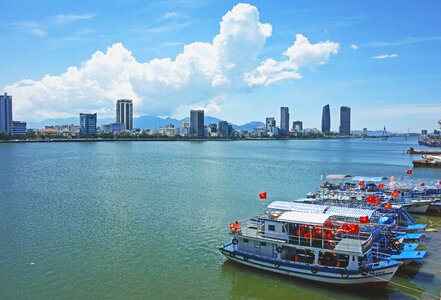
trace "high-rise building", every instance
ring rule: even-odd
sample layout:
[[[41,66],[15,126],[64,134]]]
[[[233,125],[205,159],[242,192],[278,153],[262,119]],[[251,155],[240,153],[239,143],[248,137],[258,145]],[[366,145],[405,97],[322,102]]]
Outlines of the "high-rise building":
[[[343,134],[350,135],[351,128],[350,123],[351,115],[351,111],[350,107],[342,106],[340,109],[340,125],[339,130],[340,134]]]
[[[367,128],[363,128],[362,135],[365,137],[369,136],[368,135],[368,129]]]
[[[179,132],[181,136],[188,136],[190,133],[190,123],[188,122],[181,122],[180,129],[179,127]]]
[[[269,136],[274,136],[279,134],[278,128],[276,126],[276,122],[274,117],[267,117],[266,120],[266,135]]]
[[[190,113],[190,135],[194,135],[200,137],[204,137],[205,135],[204,120],[204,110],[191,110]]]
[[[91,136],[96,135],[97,113],[93,114],[80,113],[80,135],[86,135]]]
[[[14,121],[13,122],[13,135],[26,135],[27,133],[27,124],[26,122]]]
[[[12,106],[12,97],[11,95],[7,95],[7,93],[4,93],[4,95],[0,95],[0,131],[6,132],[10,134],[13,134],[13,127]]]
[[[303,131],[303,122],[301,121],[294,121],[292,127],[294,131],[299,132]]]
[[[133,130],[133,101],[129,99],[118,99],[116,105],[116,123],[123,123],[125,126],[125,130]]]
[[[331,127],[330,108],[329,104],[328,104],[323,107],[322,116],[322,122],[321,126],[322,130],[323,133],[328,132],[330,132]]]
[[[228,137],[228,125],[229,125],[227,121],[219,121],[218,125],[219,131],[219,137]]]
[[[230,124],[226,121],[219,121],[218,126],[219,133],[219,137],[233,137],[234,135],[234,130],[231,124]]]
[[[284,136],[288,135],[289,131],[289,108],[287,107],[281,107],[281,112],[280,131],[280,135]]]

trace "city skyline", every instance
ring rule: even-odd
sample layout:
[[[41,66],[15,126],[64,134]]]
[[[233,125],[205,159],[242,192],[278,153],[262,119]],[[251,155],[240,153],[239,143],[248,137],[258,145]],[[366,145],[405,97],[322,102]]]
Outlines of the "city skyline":
[[[26,4],[31,8],[23,11],[21,2],[9,3],[3,10],[8,12],[0,28],[6,46],[0,49],[1,56],[9,58],[3,64],[8,71],[0,75],[0,85],[3,91],[14,96],[17,119],[32,121],[75,116],[82,111],[95,111],[104,118],[113,115],[114,99],[129,98],[134,100],[135,116],[150,115],[183,118],[190,109],[204,109],[207,114],[239,124],[255,120],[264,120],[267,115],[278,115],[278,107],[288,106],[294,109],[290,119],[302,119],[305,127],[320,128],[320,115],[316,109],[328,102],[332,108],[347,105],[353,108],[353,128],[380,129],[384,124],[389,130],[404,132],[409,128],[416,133],[423,129],[433,130],[441,116],[440,89],[439,85],[441,61],[437,55],[441,49],[440,3],[435,1],[419,5],[412,2],[380,2],[376,5],[341,1],[327,4],[296,2],[238,4],[234,2],[176,3],[172,6],[157,2],[142,5],[130,1],[119,7],[80,2],[75,5],[57,4],[44,2]],[[32,59],[24,49],[24,44],[33,49]],[[338,120],[338,111],[332,110],[330,120]],[[238,44],[232,30],[233,24],[237,25]],[[331,131],[338,131],[338,124],[333,121]],[[31,11],[41,11],[38,17]],[[394,21],[394,26],[387,26],[389,21]]]

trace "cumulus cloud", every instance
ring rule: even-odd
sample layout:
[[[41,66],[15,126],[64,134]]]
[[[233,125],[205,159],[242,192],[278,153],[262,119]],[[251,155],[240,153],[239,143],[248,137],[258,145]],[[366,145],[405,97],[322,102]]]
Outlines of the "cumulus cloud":
[[[312,68],[326,63],[331,55],[337,53],[339,49],[339,45],[340,44],[328,41],[311,44],[307,38],[301,34],[297,34],[294,44],[284,52],[285,60],[281,61],[277,61],[273,59],[268,59],[262,62],[260,66],[256,68],[253,72],[245,74],[245,79],[250,86],[263,85],[268,85],[284,79],[300,79],[301,77],[298,71],[302,68]]]
[[[248,4],[238,4],[223,16],[219,32],[211,42],[195,42],[184,46],[184,50],[173,59],[169,58],[156,59],[143,63],[138,61],[122,43],[117,43],[109,47],[105,52],[97,51],[79,67],[70,67],[65,73],[56,76],[46,75],[40,80],[24,80],[5,87],[5,91],[14,96],[14,114],[23,119],[38,119],[62,117],[75,115],[80,112],[97,112],[102,117],[114,116],[114,101],[119,98],[130,98],[134,100],[136,114],[172,115],[183,107],[200,106],[214,113],[220,111],[223,97],[229,93],[248,91],[255,86],[265,86],[284,79],[301,79],[299,70],[303,68],[314,68],[327,62],[330,56],[338,52],[339,44],[329,41],[312,44],[304,35],[298,34],[294,43],[283,53],[284,59],[280,61],[272,59],[259,60],[259,56],[272,32],[271,24],[260,22],[257,8]]]
[[[374,59],[382,59],[393,58],[398,57],[398,54],[394,53],[395,54],[387,54],[371,57]]]
[[[355,50],[359,49],[359,46],[355,44],[351,44],[350,47],[351,49]]]

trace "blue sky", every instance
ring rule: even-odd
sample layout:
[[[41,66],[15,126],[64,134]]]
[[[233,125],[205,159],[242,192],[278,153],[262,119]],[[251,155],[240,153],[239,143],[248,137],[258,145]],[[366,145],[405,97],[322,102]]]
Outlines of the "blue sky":
[[[134,98],[137,115],[151,114],[164,116],[185,117],[191,107],[203,107],[211,115],[239,124],[254,120],[263,121],[266,116],[280,117],[280,106],[289,106],[292,120],[303,120],[306,128],[320,127],[321,106],[330,103],[332,130],[338,130],[339,107],[344,105],[352,107],[352,124],[354,129],[380,129],[384,125],[392,131],[418,131],[424,128],[433,130],[441,116],[441,1],[247,1],[252,6],[237,6],[238,2],[226,1],[51,1],[2,1],[0,5],[2,16],[0,23],[0,86],[14,97],[14,119],[31,120],[77,116],[79,112],[97,112],[102,117],[113,117],[115,98],[125,97]],[[305,47],[299,44],[293,46],[299,33],[308,41]],[[179,64],[176,56],[187,53]],[[224,30],[220,30],[220,22],[225,17]],[[283,55],[292,46],[292,56]],[[195,45],[186,52],[184,45]],[[213,40],[218,35],[218,43]]]

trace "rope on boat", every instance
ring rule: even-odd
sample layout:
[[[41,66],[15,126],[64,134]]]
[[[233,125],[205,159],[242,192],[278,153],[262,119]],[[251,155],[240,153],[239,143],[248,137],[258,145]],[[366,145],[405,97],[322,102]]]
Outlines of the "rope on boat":
[[[372,276],[383,281],[386,281],[392,284],[408,289],[422,294],[425,295],[439,299],[439,296],[432,294],[416,289],[397,283],[393,282],[389,280],[384,279],[381,277],[374,275],[370,275]]]

